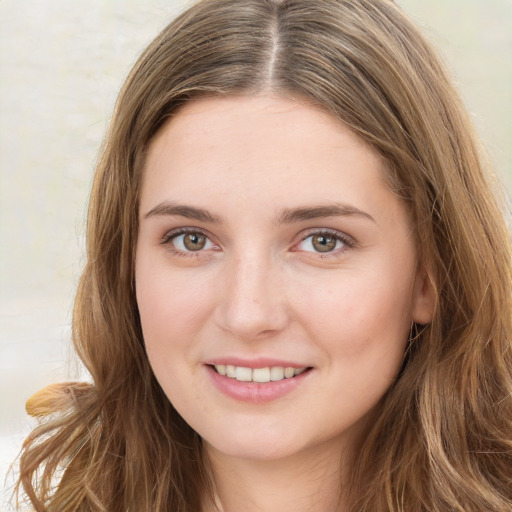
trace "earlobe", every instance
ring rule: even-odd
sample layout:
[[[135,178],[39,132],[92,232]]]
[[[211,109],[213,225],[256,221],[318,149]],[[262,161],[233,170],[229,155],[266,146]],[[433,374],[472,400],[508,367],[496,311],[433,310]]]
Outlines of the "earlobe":
[[[413,320],[416,324],[425,325],[431,322],[433,316],[435,300],[435,286],[424,266],[420,266],[417,271],[414,289],[413,304]]]

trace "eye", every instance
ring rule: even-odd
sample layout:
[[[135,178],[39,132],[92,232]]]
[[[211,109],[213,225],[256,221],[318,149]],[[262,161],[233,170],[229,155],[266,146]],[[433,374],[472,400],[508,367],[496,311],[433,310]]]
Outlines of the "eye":
[[[191,253],[211,249],[215,247],[212,241],[203,233],[196,231],[180,231],[178,232],[170,233],[165,237],[163,242],[170,245],[175,251],[185,253]]]
[[[317,232],[306,237],[297,245],[297,249],[303,251],[321,253],[330,253],[342,249],[347,246],[348,248],[352,245],[348,238],[336,233],[328,232]]]

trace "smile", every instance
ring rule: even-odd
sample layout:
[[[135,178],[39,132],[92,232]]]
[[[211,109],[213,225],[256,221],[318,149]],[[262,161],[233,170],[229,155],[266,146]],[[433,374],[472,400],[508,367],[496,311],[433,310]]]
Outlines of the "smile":
[[[275,366],[271,367],[256,368],[252,368],[230,365],[213,365],[217,373],[223,376],[243,382],[255,382],[260,383],[280,381],[284,379],[288,379],[301,374],[308,368],[305,367],[299,368]]]

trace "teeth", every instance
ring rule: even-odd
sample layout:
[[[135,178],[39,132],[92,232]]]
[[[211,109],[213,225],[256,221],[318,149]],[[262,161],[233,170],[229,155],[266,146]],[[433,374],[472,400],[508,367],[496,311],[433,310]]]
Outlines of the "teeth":
[[[286,378],[290,378],[294,376],[294,368],[288,367],[284,369],[284,377]]]
[[[216,365],[214,366],[218,374],[244,382],[253,382],[264,383],[272,381],[279,381],[285,378],[290,378],[299,375],[305,371],[306,367],[301,368],[285,367],[268,367],[251,369],[246,367],[238,367],[231,365]]]
[[[250,368],[240,367],[236,367],[235,376],[236,380],[245,382],[249,382],[252,381],[252,371]]]
[[[278,381],[284,379],[284,368],[282,367],[272,367],[270,370],[270,380],[273,381]]]
[[[253,369],[252,374],[252,381],[255,382],[259,382],[261,383],[270,381],[270,368],[256,368],[258,369]]]

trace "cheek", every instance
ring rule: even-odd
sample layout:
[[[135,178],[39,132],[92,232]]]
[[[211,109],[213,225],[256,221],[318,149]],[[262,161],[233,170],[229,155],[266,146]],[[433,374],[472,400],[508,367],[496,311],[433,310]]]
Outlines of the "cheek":
[[[159,265],[152,262],[146,265],[142,256],[136,266],[136,294],[144,341],[149,362],[157,379],[167,395],[185,416],[189,407],[201,399],[199,391],[192,386],[183,385],[190,381],[189,368],[196,359],[199,350],[198,333],[204,324],[206,316],[205,311],[208,301],[204,294],[205,284],[202,280],[170,272],[166,265]]]
[[[372,279],[365,280],[357,279],[358,288],[332,286],[331,292],[310,294],[303,306],[308,316],[307,328],[309,337],[314,339],[325,355],[324,361],[330,385],[325,386],[325,400],[338,410],[337,419],[333,424],[343,424],[363,417],[372,410],[394,382],[402,364],[407,342],[410,325],[410,313],[409,292],[407,288],[402,289],[395,283],[382,282],[378,287]],[[312,410],[321,415],[321,410],[315,411],[316,404],[312,404]]]
[[[136,265],[136,295],[143,328],[146,333],[155,333],[167,330],[171,333],[186,328],[193,332],[200,324],[200,319],[204,315],[210,301],[209,297],[211,288],[205,276],[200,273],[173,272],[164,264],[145,264],[143,257]]]
[[[168,368],[179,364],[179,360],[191,357],[192,353],[195,334],[202,322],[201,317],[202,308],[200,307],[202,282],[198,279],[175,279],[165,265],[147,264],[142,256],[136,264],[136,294],[144,341],[150,363],[159,381],[167,372]]]
[[[332,364],[343,366],[345,374],[371,375],[375,370],[387,380],[394,377],[401,363],[412,319],[411,304],[412,295],[409,279],[383,278],[381,272],[367,272],[363,275],[353,274],[338,280],[333,279],[324,286],[305,286],[300,295],[304,298],[298,305],[309,335],[330,354]]]

